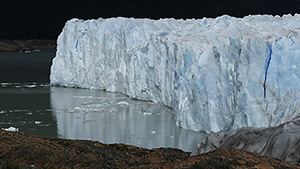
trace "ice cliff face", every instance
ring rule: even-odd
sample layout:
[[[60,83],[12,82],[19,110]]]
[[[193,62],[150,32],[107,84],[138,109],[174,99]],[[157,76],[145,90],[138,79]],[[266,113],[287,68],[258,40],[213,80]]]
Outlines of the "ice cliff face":
[[[176,121],[179,126],[198,131],[213,132],[226,131],[246,126],[262,127],[284,122],[283,116],[274,115],[275,109],[279,111],[278,104],[290,90],[298,91],[300,87],[300,15],[286,15],[282,17],[276,16],[258,15],[239,18],[224,16],[215,19],[183,20],[165,19],[159,20],[119,18],[90,20],[86,21],[75,19],[68,21],[58,39],[57,52],[52,64],[50,79],[52,85],[97,89],[123,93],[133,98],[153,101],[173,108],[176,113]]]

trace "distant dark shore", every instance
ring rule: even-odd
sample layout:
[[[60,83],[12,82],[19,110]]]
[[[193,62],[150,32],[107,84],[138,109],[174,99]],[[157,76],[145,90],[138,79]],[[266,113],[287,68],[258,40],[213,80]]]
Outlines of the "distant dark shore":
[[[56,49],[56,40],[54,39],[42,39],[44,40],[36,39],[17,40],[12,40],[0,39],[0,52],[26,52],[35,50],[40,51],[55,51]]]

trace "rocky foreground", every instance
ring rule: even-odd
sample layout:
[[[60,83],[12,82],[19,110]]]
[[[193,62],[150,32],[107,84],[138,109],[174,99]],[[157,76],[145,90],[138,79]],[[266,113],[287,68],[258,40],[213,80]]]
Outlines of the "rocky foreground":
[[[0,167],[3,168],[300,168],[300,167],[269,157],[261,156],[257,154],[235,149],[220,149],[207,153],[190,157],[190,153],[177,149],[167,148],[151,149],[151,150],[129,145],[119,144],[103,144],[99,142],[76,140],[70,140],[44,137],[26,134],[19,132],[8,132],[0,129]]]
[[[56,48],[56,40],[39,40],[34,39],[30,40],[0,40],[0,52],[23,52],[37,50],[50,51],[54,51]]]

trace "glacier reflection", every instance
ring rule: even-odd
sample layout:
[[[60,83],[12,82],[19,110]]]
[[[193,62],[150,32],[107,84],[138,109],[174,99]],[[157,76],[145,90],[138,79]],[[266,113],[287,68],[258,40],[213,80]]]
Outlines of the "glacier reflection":
[[[175,115],[172,110],[163,106],[149,102],[133,100],[128,97],[121,94],[95,90],[71,88],[50,87],[51,106],[54,114],[57,120],[58,132],[59,138],[93,140],[105,143],[122,143],[134,145],[147,148],[170,147],[179,148],[186,151],[192,151],[195,147],[197,143],[203,140],[206,134],[183,129],[175,125]]]

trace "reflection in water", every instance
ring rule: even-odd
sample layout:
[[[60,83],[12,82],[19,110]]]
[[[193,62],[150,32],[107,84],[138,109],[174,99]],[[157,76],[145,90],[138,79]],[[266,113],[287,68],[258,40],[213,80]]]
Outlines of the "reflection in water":
[[[93,90],[75,89],[51,87],[39,83],[48,82],[49,73],[51,61],[54,56],[54,52],[45,52],[26,54],[0,52],[0,128],[8,128],[12,126],[18,128],[20,132],[51,137],[57,137],[58,133],[60,138],[82,139],[95,140],[107,143],[126,143],[148,148],[157,147],[175,147],[190,151],[194,149],[197,142],[202,141],[205,134],[182,129],[175,125],[174,115],[170,109],[162,106],[147,102],[132,100],[125,96],[119,94]],[[49,98],[50,93],[51,101]]]
[[[175,116],[172,110],[163,106],[149,102],[133,100],[121,94],[94,90],[70,88],[50,87],[51,106],[53,112],[56,117],[59,137],[71,139],[83,139],[99,141],[105,143],[125,143],[147,148],[162,147],[172,147],[179,148],[186,151],[190,151],[194,149],[197,143],[203,140],[206,134],[180,128],[175,125]]]

